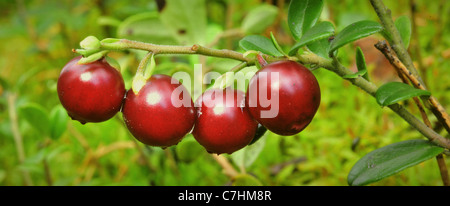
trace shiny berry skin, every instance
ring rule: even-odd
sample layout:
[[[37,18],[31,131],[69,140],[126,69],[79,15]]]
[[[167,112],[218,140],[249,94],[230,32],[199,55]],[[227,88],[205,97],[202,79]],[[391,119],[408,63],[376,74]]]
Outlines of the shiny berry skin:
[[[248,145],[255,135],[257,128],[257,123],[251,116],[248,110],[245,106],[245,93],[241,91],[228,88],[223,90],[219,89],[214,89],[208,90],[195,102],[197,116],[193,134],[196,140],[210,153],[214,153],[219,154],[226,153],[230,154]]]
[[[65,65],[60,74],[57,84],[57,92],[61,103],[68,113],[71,118],[78,121],[83,124],[90,122],[102,122],[111,118],[120,111],[124,96],[126,91],[123,79],[119,71],[108,64],[105,59],[101,59],[92,63],[86,64],[77,64],[81,57],[79,56],[74,58]]]
[[[157,74],[152,76],[140,90],[137,95],[132,90],[128,90],[122,110],[124,120],[128,129],[135,138],[146,145],[165,148],[177,144],[187,134],[191,131],[194,125],[195,117],[195,113],[193,101],[186,88],[179,82],[171,77],[166,75]],[[171,101],[178,101],[182,99],[181,95],[172,95],[177,88],[181,89],[180,91],[185,92],[185,98],[188,98],[188,104],[176,106]],[[176,92],[174,94],[182,94]],[[174,84],[171,83],[173,80]]]
[[[274,133],[285,136],[293,135],[300,132],[309,125],[316,113],[319,107],[321,98],[320,93],[320,88],[317,80],[312,72],[302,65],[293,61],[279,61],[265,66],[259,71],[255,75],[250,81],[246,95],[246,103],[252,116],[261,124]],[[263,116],[262,112],[271,110],[276,112],[271,116]],[[272,101],[278,97],[278,101]],[[259,97],[263,94],[263,99]],[[268,98],[264,98],[266,94]]]

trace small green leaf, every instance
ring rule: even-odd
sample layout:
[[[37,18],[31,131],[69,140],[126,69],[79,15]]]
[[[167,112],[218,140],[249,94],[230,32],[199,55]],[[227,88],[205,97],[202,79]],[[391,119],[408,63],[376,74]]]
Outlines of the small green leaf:
[[[323,0],[292,0],[289,6],[288,13],[288,24],[292,34],[295,40],[299,41],[303,34],[313,26],[319,18],[321,14],[323,6]]]
[[[378,103],[382,106],[386,106],[394,104],[401,101],[406,100],[413,97],[422,96],[430,96],[431,92],[425,90],[417,89],[407,84],[399,82],[391,82],[381,86],[377,91],[375,96]]]
[[[395,25],[397,29],[400,34],[402,40],[405,47],[406,48],[410,47],[409,46],[411,35],[412,28],[410,19],[406,16],[399,16],[395,21]]]
[[[236,176],[235,176],[232,181],[232,186],[262,186],[263,184],[256,178],[255,177],[248,174],[241,174]]]
[[[44,135],[49,135],[50,133],[50,122],[49,118],[48,113],[41,105],[34,103],[28,103],[18,108],[21,115],[31,126],[40,132]]]
[[[66,110],[60,105],[56,105],[52,110],[50,114],[50,137],[53,139],[58,139],[65,131],[67,127],[67,123],[69,119]]]
[[[265,54],[271,55],[274,56],[283,56],[283,54],[279,52],[273,43],[269,38],[259,35],[251,35],[245,37],[239,41],[239,43],[240,47],[246,51],[253,50],[259,51]]]
[[[357,72],[353,74],[343,76],[343,78],[347,79],[351,79],[360,77],[361,76],[368,80],[367,69],[367,68],[364,55],[360,47],[358,47],[356,53],[356,63],[358,71],[359,72]]]
[[[252,9],[246,16],[242,22],[241,29],[249,33],[254,33],[256,34],[264,32],[264,30],[274,23],[278,14],[278,8],[275,6],[267,4],[263,4]]]
[[[362,20],[364,21],[359,21],[352,24],[343,29],[339,34],[337,34],[335,38],[331,43],[330,47],[329,52],[332,52],[345,45],[352,42],[365,37],[369,36],[382,30],[382,26],[377,22],[366,20]]]
[[[248,168],[248,167],[252,165],[259,155],[264,147],[266,141],[267,135],[263,135],[258,141],[239,150],[231,154],[231,157],[234,163],[240,167]]]
[[[325,21],[319,23],[315,25],[302,36],[300,40],[293,46],[289,53],[289,55],[295,55],[298,49],[306,45],[311,43],[322,39],[327,38],[333,35],[335,31],[333,24],[327,21]]]
[[[310,51],[324,58],[330,58],[328,54],[329,54],[329,49],[330,41],[329,43],[328,39],[321,39],[308,44],[307,47]]]
[[[418,164],[435,156],[441,153],[444,149],[435,145],[428,141],[424,140],[410,140],[396,143],[380,148],[369,153],[359,160],[353,167],[348,175],[348,179],[347,180],[349,185],[366,185],[380,180],[395,174],[405,169]]]
[[[273,44],[278,51],[285,56],[288,56],[283,50],[279,44],[278,43],[275,37],[271,31],[270,33],[271,39]]]

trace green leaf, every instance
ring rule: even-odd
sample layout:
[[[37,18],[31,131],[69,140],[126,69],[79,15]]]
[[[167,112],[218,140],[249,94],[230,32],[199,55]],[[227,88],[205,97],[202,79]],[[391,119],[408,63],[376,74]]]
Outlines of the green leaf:
[[[353,167],[348,175],[348,179],[347,180],[349,185],[366,185],[380,180],[387,177],[395,174],[409,167],[416,165],[441,153],[444,149],[435,145],[428,141],[424,140],[410,140],[396,143],[380,148],[369,153],[359,160]]]
[[[353,74],[343,76],[343,78],[347,79],[351,79],[360,77],[361,76],[368,80],[367,69],[367,68],[364,55],[360,47],[358,47],[356,53],[356,63],[358,71],[359,72],[357,72]]]
[[[252,165],[259,155],[264,147],[266,141],[267,135],[263,135],[258,141],[239,150],[231,154],[231,157],[234,163],[240,167],[248,168],[248,167]]]
[[[160,19],[164,24],[172,33],[178,41],[182,44],[204,44],[206,40],[206,34],[207,18],[205,0],[166,0],[166,4],[165,7],[160,14]],[[157,27],[145,26],[155,31],[160,29]]]
[[[283,50],[279,44],[278,43],[275,37],[271,31],[270,33],[271,39],[273,44],[278,51],[285,56],[288,56]]]
[[[425,90],[417,89],[407,84],[399,82],[391,82],[383,85],[378,89],[375,96],[378,103],[382,106],[386,106],[394,104],[401,101],[406,100],[413,97],[422,96],[430,96],[431,92]]]
[[[275,6],[267,4],[263,4],[252,9],[246,16],[243,20],[242,22],[241,29],[249,33],[253,33],[258,34],[264,32],[264,30],[274,23],[278,14],[278,8]]]
[[[60,105],[56,105],[52,110],[50,114],[50,137],[53,139],[58,139],[65,131],[67,127],[67,123],[69,119],[69,115],[68,117],[66,110]]]
[[[256,178],[255,177],[248,174],[240,174],[233,178],[232,185],[233,186],[262,186],[263,184]]]
[[[324,58],[330,58],[328,54],[329,54],[329,50],[330,42],[327,40],[329,39],[320,39],[322,40],[315,41],[311,43],[308,44],[307,47],[310,51]]]
[[[175,151],[178,159],[184,162],[188,163],[192,162],[198,158],[205,151],[203,147],[195,140],[191,134],[186,137],[175,147]]]
[[[41,105],[34,103],[28,103],[18,108],[21,115],[31,126],[40,132],[44,135],[49,135],[50,133],[50,122],[49,118],[48,113]]]
[[[410,47],[409,46],[411,35],[412,28],[410,19],[406,16],[399,16],[395,21],[395,25],[397,29],[400,34],[402,40],[405,47],[406,48]]]
[[[337,34],[335,38],[331,43],[329,52],[332,52],[345,45],[352,42],[365,37],[369,36],[382,30],[382,26],[377,22],[366,20],[362,20],[364,21],[359,21],[352,24],[343,29],[339,34]]]
[[[303,35],[299,41],[293,46],[289,53],[289,55],[295,55],[299,48],[316,41],[327,38],[333,35],[335,31],[333,24],[327,21],[325,21],[319,23],[315,25]]]
[[[118,26],[117,31],[118,38],[128,39],[132,40],[152,43],[159,44],[177,44],[178,42],[175,38],[171,30],[168,29],[159,18],[157,13],[153,12],[149,12],[147,13],[141,13],[131,16],[127,18]]]
[[[319,18],[321,14],[323,6],[323,0],[292,0],[289,6],[288,13],[288,24],[294,39],[298,41],[306,31],[310,29],[316,22]]]
[[[245,37],[239,41],[239,44],[241,48],[247,51],[252,50],[254,50],[262,52],[262,53],[274,56],[284,56],[277,49],[273,43],[269,38],[259,35],[251,35]]]

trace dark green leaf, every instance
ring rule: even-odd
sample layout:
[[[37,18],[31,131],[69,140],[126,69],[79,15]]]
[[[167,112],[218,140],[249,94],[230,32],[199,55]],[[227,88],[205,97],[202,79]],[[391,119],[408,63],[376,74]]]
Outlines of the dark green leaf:
[[[358,71],[359,72],[357,72],[353,74],[343,76],[343,78],[349,79],[356,78],[360,77],[361,76],[368,80],[367,69],[367,68],[364,55],[360,47],[357,48],[356,57],[356,63]]]
[[[377,91],[375,96],[378,103],[382,106],[386,106],[394,104],[401,101],[409,99],[413,97],[422,96],[430,96],[431,94],[430,92],[425,90],[417,89],[407,84],[399,82],[391,82],[381,86]]]
[[[300,41],[295,44],[291,50],[290,49],[289,55],[295,55],[298,49],[308,44],[322,39],[327,38],[333,35],[335,31],[334,28],[333,24],[327,21],[323,22],[321,22],[313,26],[310,30],[306,31],[304,35],[301,37]]]
[[[356,22],[350,25],[343,29],[340,33],[336,35],[335,39],[331,42],[330,49],[329,51],[332,52],[345,45],[352,42],[365,37],[369,36],[382,30],[382,26],[377,22],[366,20],[362,21]]]
[[[252,35],[244,37],[242,40],[240,40],[239,44],[241,48],[247,51],[252,50],[259,51],[265,54],[271,55],[274,56],[284,56],[276,48],[271,40],[263,36],[259,35]]]
[[[298,41],[306,31],[310,29],[316,22],[320,16],[322,11],[323,5],[323,0],[292,0],[289,6],[288,13],[288,21],[289,27],[294,38],[294,39]]]
[[[399,16],[395,21],[395,25],[397,29],[400,34],[402,40],[405,47],[406,48],[410,47],[409,46],[411,36],[411,32],[412,28],[411,27],[411,23],[410,19],[406,16]]]
[[[445,150],[425,140],[409,140],[392,144],[373,151],[369,153],[362,158],[354,165],[349,174],[347,180],[349,185],[366,185],[375,182],[399,172],[409,167],[416,165],[437,155]]]
[[[328,54],[329,54],[329,50],[330,42],[327,40],[329,39],[322,39],[311,43],[307,45],[307,48],[312,52],[324,58],[330,58]]]
[[[274,23],[278,14],[278,8],[275,6],[267,4],[263,4],[252,9],[247,15],[242,22],[241,28],[245,31],[249,33],[256,33],[256,34],[264,32],[265,29]]]
[[[56,105],[52,110],[50,114],[50,137],[53,139],[58,139],[65,131],[67,127],[67,124],[69,117],[66,111],[61,105]]]
[[[47,112],[41,105],[34,103],[28,103],[24,105],[19,107],[19,111],[22,117],[33,127],[44,135],[49,135],[50,131],[50,122],[49,117]]]

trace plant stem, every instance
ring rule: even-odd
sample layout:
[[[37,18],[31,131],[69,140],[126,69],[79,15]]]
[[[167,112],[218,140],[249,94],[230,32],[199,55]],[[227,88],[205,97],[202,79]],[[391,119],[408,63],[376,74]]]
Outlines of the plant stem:
[[[22,136],[19,129],[17,113],[16,112],[15,104],[17,96],[17,94],[13,93],[8,93],[7,97],[8,105],[9,119],[10,117],[11,128],[13,135],[14,141],[16,148],[19,161],[20,164],[24,163],[26,157],[25,156],[24,148],[23,143]],[[32,186],[33,184],[30,174],[28,171],[22,170],[22,175],[24,179],[24,182],[25,186]]]
[[[230,50],[220,50],[204,47],[199,45],[187,46],[158,45],[128,40],[126,39],[120,39],[122,40],[112,41],[115,45],[102,44],[102,48],[111,50],[134,49],[149,51],[155,54],[194,54],[214,57],[232,59],[247,63],[247,66],[255,65],[257,58],[253,57],[254,58],[245,57],[242,53]],[[303,54],[300,54],[295,57],[276,57],[268,55],[262,55],[268,63],[284,60],[298,61],[304,64],[313,64],[331,71],[342,77],[346,75],[352,74],[354,73],[341,64],[339,62],[335,56],[333,60],[324,58],[312,53],[307,53]],[[450,149],[450,140],[443,137],[428,127],[399,104],[389,105],[388,107],[401,117],[408,123],[416,129],[428,139],[438,145],[447,149]],[[375,98],[375,96],[378,87],[374,84],[359,76],[358,78],[348,79],[352,84],[360,88]]]
[[[410,56],[407,50],[404,45],[401,37],[392,19],[391,14],[391,10],[387,9],[382,0],[370,0],[371,4],[378,16],[384,28],[391,36],[391,41],[389,42],[391,46],[399,58],[417,79],[424,85],[424,83],[416,69]]]

